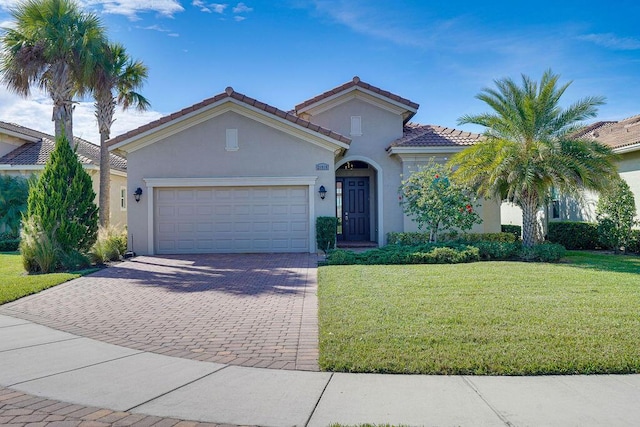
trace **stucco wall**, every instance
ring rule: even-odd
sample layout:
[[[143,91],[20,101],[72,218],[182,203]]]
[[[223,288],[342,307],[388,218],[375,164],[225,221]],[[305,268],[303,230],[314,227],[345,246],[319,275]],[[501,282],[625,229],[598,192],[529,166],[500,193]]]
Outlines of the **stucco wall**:
[[[621,155],[621,159],[618,164],[619,166],[619,174],[626,181],[634,195],[638,217],[640,220],[640,150]]]
[[[128,195],[132,194],[140,186],[144,192],[138,204],[130,196],[127,213],[130,243],[133,238],[133,250],[140,254],[148,253],[148,190],[143,178],[205,178],[228,177],[275,177],[318,176],[314,194],[315,216],[334,216],[334,179],[334,152],[232,111],[228,111],[172,135],[127,155],[128,165]],[[237,129],[239,150],[226,152],[226,129]],[[321,201],[317,191],[320,185],[324,185],[328,191],[326,199]],[[316,163],[329,163],[329,171],[316,170]]]
[[[14,150],[25,143],[26,141],[12,136],[0,133],[0,157],[5,155]]]
[[[372,240],[376,240],[382,243],[386,243],[386,233],[393,231],[403,231],[403,213],[398,201],[398,189],[401,181],[402,165],[400,159],[388,156],[386,149],[391,142],[402,136],[403,128],[402,117],[398,114],[381,108],[358,98],[353,98],[326,111],[317,114],[310,117],[312,122],[331,129],[351,138],[352,142],[344,157],[336,158],[336,164],[348,160],[361,160],[380,167],[377,176],[376,186],[370,185],[370,199],[375,200],[375,189],[378,183],[382,180],[382,208],[383,228],[382,237],[377,227],[377,221],[373,214],[371,223],[372,231]],[[350,135],[351,129],[351,116],[360,116],[362,125],[362,136]],[[333,189],[335,184],[330,184]]]

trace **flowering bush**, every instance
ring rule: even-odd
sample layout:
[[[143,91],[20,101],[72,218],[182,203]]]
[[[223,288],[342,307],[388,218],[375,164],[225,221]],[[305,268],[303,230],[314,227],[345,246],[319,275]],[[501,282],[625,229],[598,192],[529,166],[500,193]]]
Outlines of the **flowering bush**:
[[[448,177],[450,170],[443,165],[435,163],[432,158],[426,165],[421,167],[402,182],[399,192],[401,196],[400,202],[403,210],[417,222],[419,229],[424,230],[429,233],[429,240],[433,242],[437,241],[438,234],[452,229],[469,230],[475,224],[483,222],[474,210],[473,206],[474,200],[467,189],[454,182]]]

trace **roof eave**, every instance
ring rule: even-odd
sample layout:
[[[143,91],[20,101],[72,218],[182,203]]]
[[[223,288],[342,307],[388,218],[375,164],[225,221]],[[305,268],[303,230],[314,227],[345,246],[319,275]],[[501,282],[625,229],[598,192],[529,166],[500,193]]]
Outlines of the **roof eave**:
[[[612,148],[613,152],[617,154],[622,154],[626,153],[640,150],[640,142],[637,142],[632,144],[614,148]]]
[[[394,155],[414,155],[425,154],[423,155],[435,154],[452,153],[462,151],[469,146],[451,145],[445,146],[414,146],[410,147],[396,146],[391,146],[387,148],[387,152],[389,156]]]

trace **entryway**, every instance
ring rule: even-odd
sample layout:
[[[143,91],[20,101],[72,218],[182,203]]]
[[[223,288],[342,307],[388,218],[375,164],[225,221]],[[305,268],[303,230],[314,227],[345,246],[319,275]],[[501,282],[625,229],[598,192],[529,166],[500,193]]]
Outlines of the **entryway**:
[[[377,246],[377,201],[376,193],[378,172],[367,162],[354,160],[341,164],[336,171],[336,215],[338,219],[337,242],[339,247],[352,246]]]

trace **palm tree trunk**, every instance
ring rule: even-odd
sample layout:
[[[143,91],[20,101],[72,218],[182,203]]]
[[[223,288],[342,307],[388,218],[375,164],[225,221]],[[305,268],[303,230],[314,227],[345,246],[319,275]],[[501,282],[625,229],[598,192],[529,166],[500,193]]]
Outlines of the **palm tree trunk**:
[[[72,121],[74,85],[69,65],[63,62],[52,65],[52,73],[53,77],[49,85],[48,89],[53,102],[53,115],[52,120],[55,124],[55,137],[58,138],[64,134],[72,148],[75,148]]]
[[[536,234],[537,214],[538,208],[537,203],[531,200],[525,200],[521,205],[523,213],[523,226],[522,231],[523,247],[530,247],[534,246],[536,239]]]
[[[96,95],[96,116],[99,128],[101,141],[100,146],[100,168],[99,191],[99,224],[103,227],[108,227],[110,218],[110,169],[109,152],[106,142],[109,138],[111,125],[113,124],[113,118],[116,103],[110,91]]]

